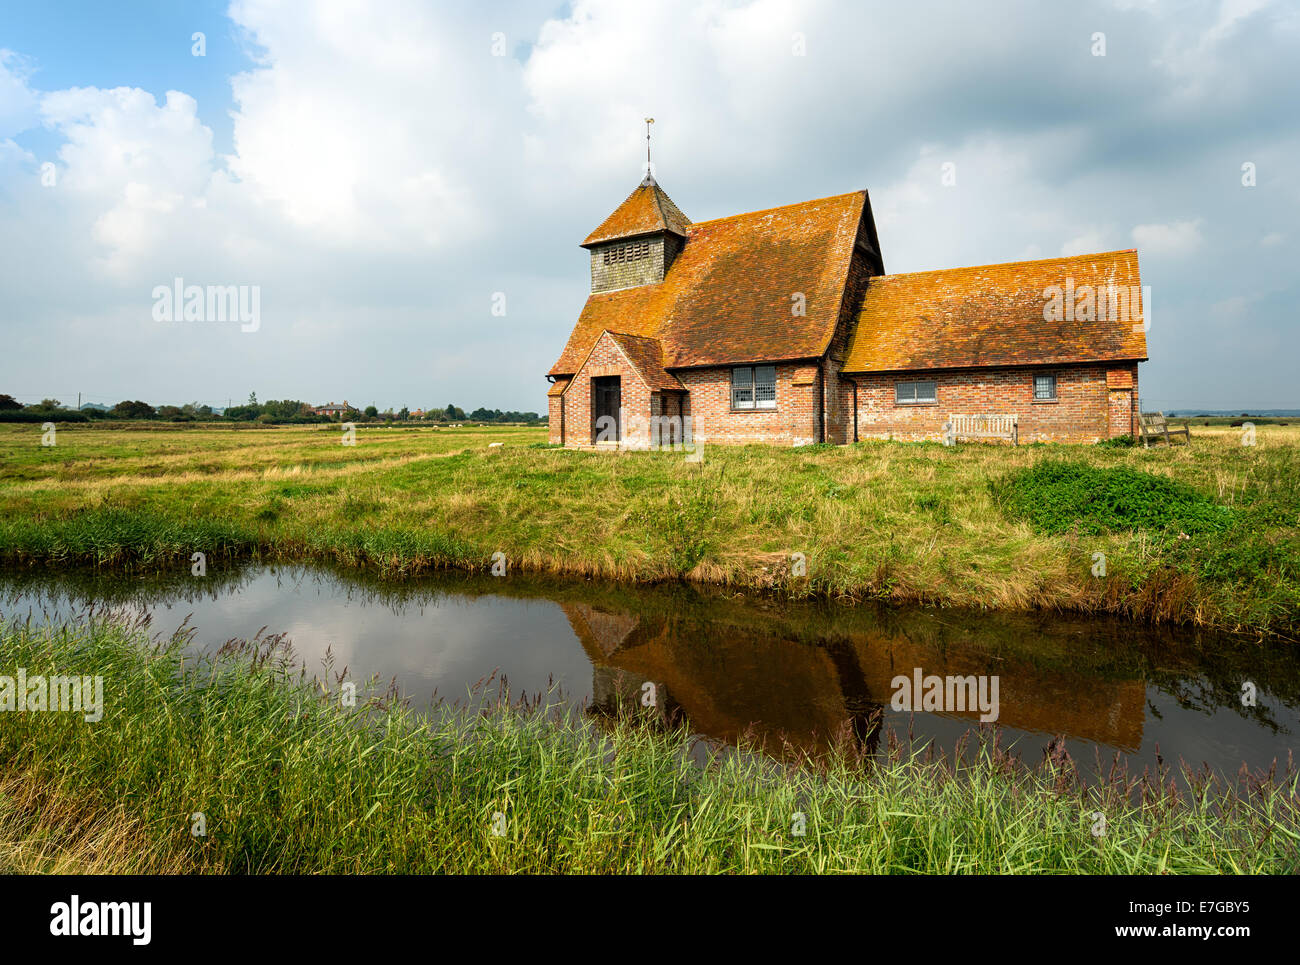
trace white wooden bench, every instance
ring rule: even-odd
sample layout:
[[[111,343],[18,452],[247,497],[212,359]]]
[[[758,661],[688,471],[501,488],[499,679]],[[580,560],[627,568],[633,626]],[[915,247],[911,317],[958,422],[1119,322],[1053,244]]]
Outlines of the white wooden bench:
[[[954,441],[960,438],[973,439],[1007,439],[1013,446],[1018,444],[1018,414],[992,415],[972,415],[950,414],[949,421],[944,428],[946,438],[950,438]]]
[[[1153,413],[1139,413],[1139,438],[1145,448],[1149,448],[1152,438],[1159,442],[1162,438],[1166,445],[1171,445],[1171,435],[1183,435],[1190,446],[1190,429],[1186,423],[1182,426],[1170,427],[1168,421],[1162,412]]]

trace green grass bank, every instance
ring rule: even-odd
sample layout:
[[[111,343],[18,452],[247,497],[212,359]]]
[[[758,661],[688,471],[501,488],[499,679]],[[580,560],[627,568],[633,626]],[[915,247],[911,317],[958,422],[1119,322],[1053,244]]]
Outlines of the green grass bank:
[[[1001,753],[993,740],[973,740],[959,760],[931,758],[886,739],[887,751],[873,763],[843,754],[782,765],[758,755],[731,752],[693,762],[685,732],[657,730],[632,717],[615,722],[497,700],[418,716],[384,694],[362,688],[355,709],[341,706],[339,681],[312,680],[270,646],[239,646],[205,659],[186,655],[182,638],[151,642],[137,627],[80,621],[53,625],[0,624],[0,673],[103,675],[103,715],[96,723],[77,713],[0,712],[0,871],[274,873],[483,873],[500,872],[619,873],[1293,873],[1300,869],[1300,823],[1294,775],[1275,774],[1226,786],[1202,775],[1176,794],[1163,774],[1145,782],[1119,774],[1085,788],[1067,757],[1048,759],[1032,770]]]
[[[1300,426],[1260,425],[1248,447],[1239,428],[1197,427],[1191,446],[1164,447],[943,445],[872,442],[843,447],[706,446],[699,465],[670,452],[589,453],[548,449],[543,428],[360,428],[353,446],[344,446],[338,427],[104,429],[77,425],[59,428],[56,445],[42,447],[39,427],[0,426],[0,562],[21,565],[84,565],[189,570],[191,557],[319,560],[400,575],[439,567],[485,571],[501,552],[511,571],[548,572],[638,582],[685,580],[781,594],[1016,610],[1049,609],[1271,633],[1294,639],[1300,634]]]

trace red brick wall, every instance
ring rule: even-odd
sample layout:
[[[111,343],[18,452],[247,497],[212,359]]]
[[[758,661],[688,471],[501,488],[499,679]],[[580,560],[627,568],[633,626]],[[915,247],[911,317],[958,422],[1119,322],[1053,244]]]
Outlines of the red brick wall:
[[[1107,370],[1107,379],[1109,390],[1109,410],[1110,436],[1115,437],[1125,435],[1137,436],[1137,419],[1139,411],[1138,388],[1138,364],[1134,363],[1129,366],[1113,367]]]
[[[1137,401],[1136,364],[1118,367],[1132,372],[1133,390],[1111,390],[1107,386],[1106,366],[1098,364],[1052,369],[999,369],[975,372],[935,372],[858,376],[858,437],[862,439],[890,437],[903,440],[942,439],[942,428],[950,414],[1018,414],[1019,442],[1090,442],[1131,432]],[[895,381],[935,380],[937,404],[899,404],[895,402]],[[1033,374],[1050,371],[1057,375],[1057,401],[1036,403],[1032,397]]]
[[[549,431],[548,440],[551,444],[564,444],[563,413],[563,396],[548,396]]]
[[[686,414],[690,415],[695,439],[706,443],[736,443],[759,442],[787,445],[807,444],[818,441],[817,418],[820,402],[814,365],[777,364],[776,409],[731,410],[731,367],[678,371],[674,373],[690,392],[685,405]]]
[[[942,439],[942,426],[950,414],[1018,414],[1020,441],[1094,442],[1102,438],[1134,434],[1139,405],[1137,363],[1120,366],[1091,365],[1056,369],[1058,399],[1054,402],[1032,401],[1032,376],[1038,369],[1002,369],[979,372],[939,372],[843,377],[828,382],[827,411],[835,419],[827,424],[828,442],[852,441],[854,434],[854,385],[857,381],[857,438]],[[622,380],[625,443],[635,445],[649,444],[648,415],[689,416],[694,436],[705,443],[761,443],[799,445],[817,441],[821,398],[816,365],[777,365],[777,408],[733,411],[730,405],[730,368],[696,369],[676,373],[690,393],[682,405],[677,394],[650,393],[612,340],[602,337],[585,366],[562,396],[549,398],[550,442],[587,446],[595,440],[591,379],[600,375],[619,375]],[[937,404],[899,405],[894,402],[894,382],[932,379],[937,382]]]
[[[619,376],[621,381],[624,439],[628,444],[649,444],[649,416],[651,412],[651,393],[617,345],[607,334],[602,334],[586,361],[563,395],[566,445],[592,445],[597,435],[593,410],[592,378],[602,376]]]

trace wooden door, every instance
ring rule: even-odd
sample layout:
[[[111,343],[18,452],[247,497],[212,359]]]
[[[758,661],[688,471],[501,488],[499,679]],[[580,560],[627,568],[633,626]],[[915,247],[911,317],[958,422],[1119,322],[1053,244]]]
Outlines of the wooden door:
[[[593,440],[617,442],[621,440],[621,379],[618,375],[593,378],[593,415],[594,419]]]

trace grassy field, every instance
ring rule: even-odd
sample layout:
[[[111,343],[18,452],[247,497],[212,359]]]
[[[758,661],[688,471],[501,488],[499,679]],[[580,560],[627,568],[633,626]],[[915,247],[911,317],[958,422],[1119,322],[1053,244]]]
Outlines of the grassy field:
[[[0,426],[0,561],[34,564],[86,563],[188,569],[191,555],[320,559],[403,574],[441,566],[485,570],[500,552],[510,568],[648,581],[686,579],[794,594],[1014,609],[1053,608],[1271,632],[1294,639],[1300,622],[1300,426],[1259,425],[1249,447],[1238,427],[1196,427],[1191,447],[997,446],[869,442],[847,447],[705,447],[698,465],[670,452],[591,453],[550,449],[543,428],[359,427],[354,447],[342,445],[340,428],[115,427],[73,426],[59,429],[55,446],[41,446],[40,426]]]
[[[80,622],[51,626],[0,623],[0,653],[29,674],[77,673],[103,675],[103,718],[90,723],[79,713],[5,713],[0,735],[0,872],[421,873],[425,872],[750,873],[1295,873],[1300,870],[1300,821],[1293,773],[1243,779],[1232,788],[1196,775],[1180,796],[1161,773],[1144,782],[1119,773],[1085,788],[1068,757],[1054,756],[1029,771],[988,739],[976,740],[955,759],[931,758],[886,739],[888,750],[869,764],[849,754],[786,767],[754,754],[728,752],[701,766],[690,758],[686,732],[656,730],[633,718],[606,721],[496,700],[468,710],[446,707],[418,716],[376,691],[362,692],[354,709],[341,706],[335,681],[306,680],[270,646],[235,646],[208,658],[185,657],[181,638],[153,644],[143,632],[120,624]]]

